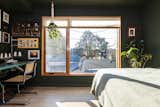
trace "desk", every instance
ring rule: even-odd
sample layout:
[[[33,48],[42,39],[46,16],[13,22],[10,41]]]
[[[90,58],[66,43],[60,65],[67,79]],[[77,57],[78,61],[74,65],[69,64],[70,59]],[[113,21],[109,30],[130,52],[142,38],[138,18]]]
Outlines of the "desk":
[[[25,61],[20,61],[22,62],[11,63],[7,64],[9,63],[0,64],[0,72],[10,69],[22,66],[27,64],[29,62]],[[5,103],[4,94],[4,87],[2,83],[1,82],[0,80],[0,85],[2,89],[2,102]]]
[[[20,61],[22,62],[10,63],[6,63],[0,64],[0,72],[3,70],[11,69],[14,68],[25,65],[26,63],[27,65],[27,61]]]

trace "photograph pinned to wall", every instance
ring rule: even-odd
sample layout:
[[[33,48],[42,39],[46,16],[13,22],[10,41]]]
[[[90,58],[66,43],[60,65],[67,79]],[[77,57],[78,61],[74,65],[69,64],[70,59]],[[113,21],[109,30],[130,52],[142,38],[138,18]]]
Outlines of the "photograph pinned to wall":
[[[10,43],[10,34],[6,32],[3,32],[2,38],[2,42],[5,43]]]
[[[134,27],[129,27],[128,30],[128,36],[131,37],[135,37],[136,35],[136,28]]]
[[[9,14],[3,11],[3,22],[4,22],[8,24],[9,24]]]
[[[28,59],[33,60],[38,60],[40,57],[40,51],[38,50],[28,50]]]

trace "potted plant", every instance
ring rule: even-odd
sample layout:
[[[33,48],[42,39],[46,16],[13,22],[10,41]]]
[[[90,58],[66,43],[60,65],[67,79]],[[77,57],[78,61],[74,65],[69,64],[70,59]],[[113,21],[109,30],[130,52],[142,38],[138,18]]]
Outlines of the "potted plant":
[[[142,40],[139,42],[135,41],[137,40],[133,40],[129,42],[130,43],[126,45],[126,49],[125,50],[121,52],[122,61],[124,66],[126,67],[139,68],[144,68],[147,62],[152,59],[152,55],[150,54],[148,54],[144,53],[144,41]]]
[[[50,23],[48,27],[49,35],[50,38],[55,40],[56,39],[60,36],[60,33],[58,29],[57,30],[57,25],[53,23]]]

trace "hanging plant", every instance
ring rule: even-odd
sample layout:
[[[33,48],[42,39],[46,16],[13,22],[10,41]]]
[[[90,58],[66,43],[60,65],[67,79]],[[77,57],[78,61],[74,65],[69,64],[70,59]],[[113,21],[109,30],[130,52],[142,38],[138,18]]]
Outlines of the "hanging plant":
[[[57,28],[57,25],[53,23],[50,23],[48,27],[49,33],[49,35],[50,39],[54,39],[54,40],[58,38],[59,38],[60,33]]]

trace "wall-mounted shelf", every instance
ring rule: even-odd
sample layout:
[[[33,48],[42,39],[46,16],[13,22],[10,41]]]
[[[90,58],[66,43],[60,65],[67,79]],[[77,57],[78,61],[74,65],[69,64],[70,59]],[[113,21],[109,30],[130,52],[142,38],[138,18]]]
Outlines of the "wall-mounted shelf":
[[[19,38],[17,39],[18,41],[18,48],[30,49],[33,48],[39,48],[39,38]]]
[[[27,37],[31,36],[31,37],[35,36],[39,36],[40,35],[40,31],[39,24],[36,22],[30,22],[28,23],[15,23],[13,26],[12,33],[13,37],[16,36],[22,36],[22,35]]]
[[[39,42],[40,32],[39,23],[35,22],[29,22],[27,23],[16,23],[13,25],[12,32],[12,38],[13,47],[16,46],[17,46],[18,49],[32,49],[39,48]],[[16,44],[14,43],[13,42],[16,42]]]
[[[16,38],[39,38],[41,36],[37,35],[36,36],[34,35],[27,36],[25,35],[14,35],[11,37]]]
[[[12,53],[17,52],[21,52],[22,53],[22,57],[17,59],[30,59],[28,58],[27,57],[30,50],[38,50],[39,46],[40,32],[40,28],[39,23],[35,22],[27,22],[21,23],[23,22],[17,23],[17,22],[13,25],[12,30],[11,46],[12,47],[11,49],[12,55],[15,55]]]

